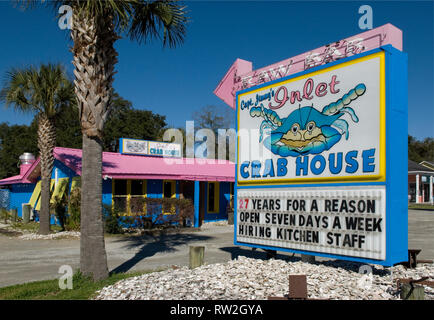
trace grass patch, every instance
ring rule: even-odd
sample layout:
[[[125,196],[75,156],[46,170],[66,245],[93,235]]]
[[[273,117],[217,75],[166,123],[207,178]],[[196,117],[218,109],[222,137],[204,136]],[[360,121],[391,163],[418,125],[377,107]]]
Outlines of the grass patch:
[[[111,285],[120,280],[141,275],[144,274],[153,272],[155,271],[144,271],[140,272],[135,272],[111,274],[107,279],[98,282],[94,282],[87,277],[85,277],[78,272],[73,275],[73,289],[59,289],[59,279],[32,282],[23,284],[0,288],[0,300],[87,300],[95,296],[95,292],[106,286]]]
[[[409,204],[408,207],[410,209],[418,209],[429,210],[434,211],[434,205],[428,204],[418,204],[412,203],[414,204]]]
[[[15,222],[11,224],[11,227],[16,230],[32,232],[33,233],[37,233],[39,230],[39,222],[32,222],[34,221],[27,223],[19,222]],[[50,225],[50,228],[51,232],[56,232],[61,231],[61,227],[58,225]]]

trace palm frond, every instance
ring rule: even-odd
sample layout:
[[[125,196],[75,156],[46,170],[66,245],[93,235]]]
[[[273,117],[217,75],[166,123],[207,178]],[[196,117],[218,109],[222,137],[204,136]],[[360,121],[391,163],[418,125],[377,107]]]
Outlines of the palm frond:
[[[43,5],[52,7],[58,15],[58,9],[63,5],[69,5],[75,10],[80,11],[91,17],[104,19],[111,18],[116,30],[121,34],[125,33],[131,40],[146,43],[156,39],[162,40],[164,46],[174,47],[184,42],[186,31],[186,26],[189,21],[188,13],[185,6],[178,0],[157,0],[153,1],[145,0],[13,0],[17,3],[21,3],[25,8],[32,8],[38,5]]]
[[[164,46],[174,47],[180,44],[184,41],[186,33],[186,26],[189,21],[186,10],[186,7],[181,5],[177,0],[160,0],[158,1],[141,1],[132,3],[133,12],[128,32],[128,36],[133,40],[140,42],[145,42],[156,39],[154,38],[162,39]]]
[[[38,68],[32,66],[20,69],[14,68],[7,72],[5,77],[3,86],[0,92],[0,101],[4,102],[7,107],[13,107],[17,110],[24,112],[41,113],[45,114],[48,118],[52,118],[56,116],[59,108],[62,104],[73,104],[75,101],[75,97],[72,83],[66,76],[63,67],[59,65],[50,64],[46,65],[42,65]]]

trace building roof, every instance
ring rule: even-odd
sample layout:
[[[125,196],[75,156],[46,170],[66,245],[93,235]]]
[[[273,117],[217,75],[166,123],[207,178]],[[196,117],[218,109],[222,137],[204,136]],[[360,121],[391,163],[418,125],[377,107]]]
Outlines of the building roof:
[[[414,172],[412,173],[419,172],[430,173],[434,173],[434,170],[431,169],[425,166],[418,164],[418,163],[411,160],[408,160],[408,171],[409,173]]]
[[[419,163],[421,165],[425,167],[429,167],[427,168],[434,170],[434,163],[427,161],[423,161]]]
[[[6,185],[20,183],[31,183],[31,181],[26,181],[28,180],[23,179],[23,175],[18,175],[10,177],[0,180],[0,185]]]
[[[215,181],[226,181],[233,182],[235,178],[235,163],[225,160],[182,158],[167,158],[146,156],[128,155],[110,152],[103,152],[102,160],[103,164],[102,174],[104,178],[129,179],[157,179],[180,180]],[[56,147],[54,150],[54,157],[76,173],[77,175],[81,175],[82,166],[81,168],[82,149],[77,149]],[[0,180],[0,185],[19,183],[27,183],[23,181],[35,181],[40,173],[39,158],[35,162],[23,176],[16,176]]]

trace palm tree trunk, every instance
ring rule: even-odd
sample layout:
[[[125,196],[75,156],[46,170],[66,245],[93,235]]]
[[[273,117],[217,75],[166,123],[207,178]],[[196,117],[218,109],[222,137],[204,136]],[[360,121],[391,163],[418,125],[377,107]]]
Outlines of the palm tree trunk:
[[[102,180],[101,176],[102,166],[102,141],[97,138],[90,138],[83,133],[82,175],[81,216],[81,231],[80,254],[80,269],[83,274],[92,276],[94,280],[100,280],[108,277],[108,270],[106,253],[105,248],[102,209]]]
[[[71,36],[74,42],[72,50],[74,57],[73,63],[75,67],[74,74],[76,79],[74,81],[83,136],[82,173],[81,222],[80,269],[83,274],[92,276],[94,280],[100,280],[108,277],[108,271],[107,260],[104,242],[104,236],[102,212],[102,135],[104,124],[108,116],[111,97],[114,67],[117,61],[117,53],[114,48],[114,42],[119,38],[114,31],[113,20],[109,13],[95,18],[76,8],[73,12],[73,22],[71,32]]]
[[[41,234],[50,234],[50,187],[52,170],[54,165],[54,161],[53,150],[55,146],[56,136],[55,123],[44,114],[40,114],[38,118],[38,147],[40,151],[41,182],[41,207],[39,215],[40,219],[39,232]]]

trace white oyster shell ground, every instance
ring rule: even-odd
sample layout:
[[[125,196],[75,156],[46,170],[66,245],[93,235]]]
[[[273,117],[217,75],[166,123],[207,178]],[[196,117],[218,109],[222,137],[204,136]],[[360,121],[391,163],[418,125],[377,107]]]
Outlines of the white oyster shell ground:
[[[166,300],[178,299],[201,300],[259,300],[266,299],[270,296],[285,296],[289,291],[288,276],[292,274],[307,274],[308,298],[349,300],[350,299],[367,300],[399,299],[399,293],[396,288],[396,279],[401,278],[411,278],[418,279],[423,276],[434,277],[434,265],[430,264],[419,265],[416,269],[407,269],[402,266],[387,268],[380,266],[371,266],[373,270],[372,275],[359,273],[360,264],[341,261],[330,261],[310,263],[295,260],[289,261],[274,259],[267,260],[239,257],[238,259],[223,263],[202,266],[191,270],[187,267],[172,268],[164,271],[151,273],[122,280],[97,292],[95,299],[101,299],[134,300],[138,299],[151,300],[157,299]],[[425,286],[425,299],[434,299],[434,289]]]

